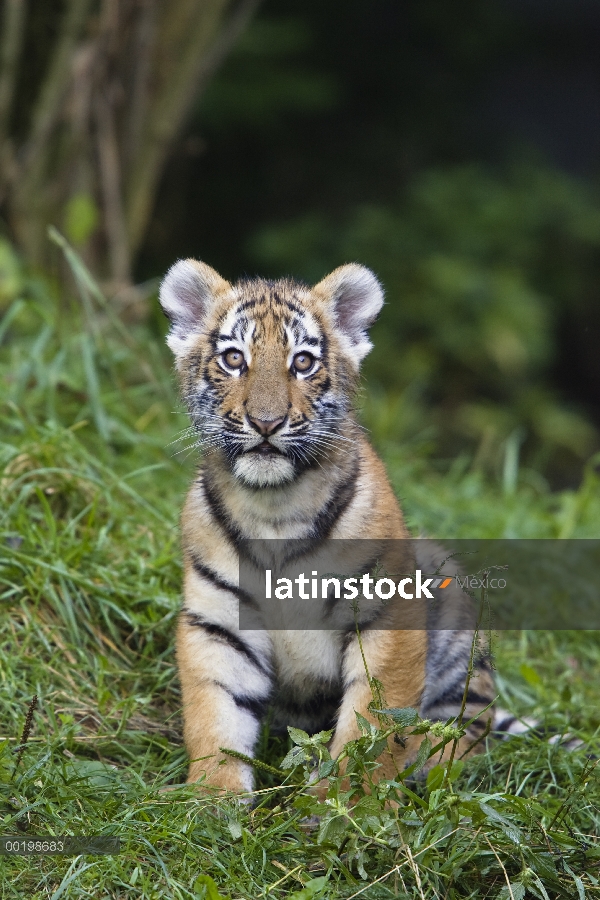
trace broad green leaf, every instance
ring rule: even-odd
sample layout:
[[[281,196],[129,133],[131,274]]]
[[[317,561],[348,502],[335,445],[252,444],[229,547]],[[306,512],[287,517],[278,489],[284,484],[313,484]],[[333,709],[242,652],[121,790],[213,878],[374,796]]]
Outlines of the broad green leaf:
[[[336,760],[329,759],[324,761],[319,765],[318,772],[319,778],[325,778],[331,775],[336,767]]]
[[[347,817],[340,815],[336,815],[322,821],[319,829],[319,833],[317,839],[317,844],[332,843],[336,845],[340,843],[348,833],[349,823]]]
[[[388,738],[383,738],[374,742],[364,753],[364,759],[369,761],[377,759],[384,751],[388,744]]]
[[[229,900],[220,893],[218,887],[212,878],[207,875],[200,875],[194,880],[193,889],[197,896],[197,900]]]
[[[441,787],[443,782],[447,767],[447,763],[435,765],[429,772],[426,781],[427,787],[429,791],[434,791]],[[464,762],[460,760],[455,760],[448,775],[448,780],[452,783],[458,778],[464,766]]]
[[[355,711],[355,714],[357,722],[362,734],[366,736],[371,735],[373,731],[374,726],[363,716],[359,713]]]
[[[231,835],[234,840],[238,840],[242,837],[243,829],[241,823],[234,819],[230,819],[228,822],[228,829]]]
[[[492,807],[481,800],[479,804],[481,809],[490,820],[499,824],[504,832],[516,845],[522,845],[522,838],[520,830],[508,819],[499,813]]]
[[[413,774],[415,774],[421,770],[427,761],[432,747],[431,741],[425,737],[420,746],[414,765]]]
[[[392,708],[386,709],[372,710],[377,714],[390,716],[394,721],[394,722],[402,727],[408,727],[416,724],[420,717],[418,711],[410,707],[405,708]]]
[[[583,884],[582,880],[579,876],[575,874],[567,863],[563,861],[563,865],[565,870],[570,874],[573,879],[577,889],[578,895],[578,900],[585,900],[585,888]]]
[[[315,734],[311,736],[311,743],[315,745],[320,744],[326,744],[330,741],[333,734],[333,730],[325,730]]]
[[[292,769],[302,764],[306,760],[307,756],[303,748],[295,745],[287,754],[280,764],[280,768],[284,769]]]
[[[300,746],[305,746],[311,744],[311,737],[303,730],[288,726],[288,732],[291,738],[294,743]]]
[[[524,900],[526,893],[526,888],[521,882],[511,882],[510,887],[510,892],[507,885],[505,884],[496,896],[496,900],[511,900],[511,891],[513,900]]]
[[[325,888],[329,876],[322,876],[317,878],[309,880],[305,885],[303,889],[288,895],[287,900],[311,900],[320,896]]]
[[[378,816],[383,812],[382,803],[373,796],[366,796],[361,798],[352,809],[352,814],[353,818],[360,818],[368,815],[373,816],[373,815]]]

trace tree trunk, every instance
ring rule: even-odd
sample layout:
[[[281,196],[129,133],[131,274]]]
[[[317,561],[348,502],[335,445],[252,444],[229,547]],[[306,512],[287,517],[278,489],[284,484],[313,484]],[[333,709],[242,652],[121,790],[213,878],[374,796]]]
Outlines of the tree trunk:
[[[193,103],[254,13],[260,0],[67,0],[29,0],[29,10],[25,0],[3,0],[2,37],[0,41],[0,203],[15,241],[29,262],[42,268],[49,263],[48,224],[67,232],[93,270],[115,288],[130,285],[133,261],[145,235],[159,180],[167,158]],[[15,126],[20,86],[27,82],[27,44],[42,1],[63,10],[51,47],[46,49],[48,61],[37,85],[26,128]]]

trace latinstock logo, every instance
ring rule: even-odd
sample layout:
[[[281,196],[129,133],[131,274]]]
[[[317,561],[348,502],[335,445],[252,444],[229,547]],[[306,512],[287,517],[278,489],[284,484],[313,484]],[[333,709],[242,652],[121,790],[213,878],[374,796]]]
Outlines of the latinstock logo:
[[[294,578],[279,577],[275,580],[271,569],[265,569],[265,599],[290,600],[294,599],[307,600],[326,599],[331,596],[337,599],[354,600],[361,594],[367,599],[373,599],[373,589],[376,596],[382,600],[389,600],[397,593],[404,599],[435,599],[430,590],[449,588],[455,578],[458,587],[465,590],[504,588],[507,584],[505,579],[489,578],[489,573],[460,576],[434,576],[424,577],[421,569],[415,569],[415,576],[394,579],[390,577],[375,578],[369,573],[347,578],[327,575],[319,578],[317,571],[312,571],[309,578],[302,572]]]
[[[354,600],[361,594],[369,600],[373,600],[373,589],[380,600],[390,600],[396,592],[405,600],[433,600],[432,590],[443,590],[451,585],[454,580],[463,591],[470,591],[480,589],[489,590],[506,587],[506,578],[489,578],[489,572],[472,575],[432,576],[423,578],[422,569],[416,569],[414,577],[400,578],[374,578],[369,572],[349,578],[328,575],[319,578],[319,572],[313,571],[309,579],[302,571],[294,578],[277,578],[275,586],[272,569],[265,569],[265,598],[270,601],[274,597],[278,600],[325,600],[332,595],[337,599]]]
[[[600,630],[600,539],[435,539],[421,538],[393,540],[359,539],[316,542],[311,538],[294,541],[281,539],[249,541],[239,553],[239,622],[243,630],[323,630],[349,632],[359,629],[386,630],[434,628],[441,630],[453,630],[471,627],[483,610],[495,630]]]

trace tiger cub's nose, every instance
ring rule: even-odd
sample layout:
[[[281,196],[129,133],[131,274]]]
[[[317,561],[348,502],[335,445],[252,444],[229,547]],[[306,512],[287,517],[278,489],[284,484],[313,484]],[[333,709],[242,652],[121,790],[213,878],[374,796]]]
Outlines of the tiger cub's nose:
[[[248,421],[251,423],[252,427],[262,435],[266,437],[274,433],[286,420],[287,416],[283,416],[270,420],[262,420],[249,415],[247,415]]]

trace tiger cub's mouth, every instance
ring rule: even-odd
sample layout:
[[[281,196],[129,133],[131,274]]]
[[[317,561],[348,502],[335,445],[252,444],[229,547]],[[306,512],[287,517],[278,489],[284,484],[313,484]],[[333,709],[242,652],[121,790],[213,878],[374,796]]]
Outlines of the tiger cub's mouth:
[[[249,450],[247,453],[256,453],[262,456],[283,455],[281,451],[267,440],[265,439],[260,443]]]
[[[280,450],[265,438],[257,444],[241,453],[233,463],[233,475],[252,488],[274,487],[283,485],[292,481],[300,475],[297,467],[284,451]]]

